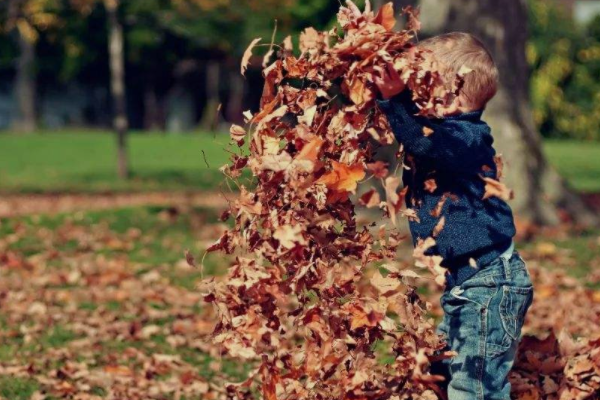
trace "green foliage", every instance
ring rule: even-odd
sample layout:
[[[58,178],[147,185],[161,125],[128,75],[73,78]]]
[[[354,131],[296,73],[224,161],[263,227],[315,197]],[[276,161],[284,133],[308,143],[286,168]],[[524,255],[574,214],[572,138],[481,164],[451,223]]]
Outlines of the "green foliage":
[[[543,0],[530,0],[530,20],[531,38],[527,51],[528,58],[533,70],[531,85],[531,94],[535,120],[543,135],[553,137],[567,137],[592,140],[600,140],[600,64],[600,18],[595,19],[587,28],[577,26],[568,12],[554,2]]]

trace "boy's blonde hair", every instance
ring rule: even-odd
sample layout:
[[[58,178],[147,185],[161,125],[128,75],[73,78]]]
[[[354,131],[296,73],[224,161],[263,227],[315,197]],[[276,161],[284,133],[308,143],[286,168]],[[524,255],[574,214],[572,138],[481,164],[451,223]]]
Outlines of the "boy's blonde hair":
[[[494,96],[498,89],[499,73],[496,65],[490,53],[479,39],[467,33],[455,32],[433,37],[420,42],[417,47],[423,49],[430,50],[441,67],[443,76],[449,82],[453,82],[462,67],[466,67],[474,71],[465,75],[465,81],[462,90],[463,106],[468,109],[477,110],[484,109],[487,104]]]

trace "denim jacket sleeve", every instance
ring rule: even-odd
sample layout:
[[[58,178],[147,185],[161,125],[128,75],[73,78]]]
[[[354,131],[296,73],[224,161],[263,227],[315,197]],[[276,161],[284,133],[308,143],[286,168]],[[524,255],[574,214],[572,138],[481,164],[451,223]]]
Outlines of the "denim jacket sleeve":
[[[386,116],[397,140],[404,145],[407,151],[417,158],[428,159],[445,169],[466,172],[480,172],[482,165],[492,159],[495,154],[492,144],[493,140],[488,125],[480,121],[472,123],[457,119],[431,119],[414,115],[418,110],[408,95],[404,93],[389,100],[382,100],[378,101],[379,106]],[[427,127],[433,132],[428,135],[424,134]]]

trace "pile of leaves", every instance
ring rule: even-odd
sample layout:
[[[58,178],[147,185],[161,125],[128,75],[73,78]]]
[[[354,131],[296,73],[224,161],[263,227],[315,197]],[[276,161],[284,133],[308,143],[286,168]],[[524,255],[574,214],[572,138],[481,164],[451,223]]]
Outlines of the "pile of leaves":
[[[538,267],[538,261],[531,261],[529,267],[536,288],[534,303],[528,314],[525,329],[529,333],[537,336],[526,335],[521,342],[517,359],[511,377],[513,395],[516,399],[531,400],[549,400],[596,399],[600,397],[600,291],[591,289],[581,284],[578,280],[566,275],[564,271],[551,271]],[[570,258],[554,254],[551,258],[552,262],[567,268],[570,263]],[[588,284],[598,284],[598,278],[592,275],[585,278]],[[532,254],[534,260],[540,256]]]
[[[374,188],[360,197],[360,205],[381,210],[394,226],[398,215],[416,219],[415,210],[403,209],[404,197],[397,171],[389,171],[386,163],[373,161],[375,146],[391,144],[394,138],[385,116],[376,107],[377,90],[372,81],[391,65],[411,92],[422,116],[435,116],[439,108],[450,104],[460,87],[460,77],[451,89],[445,86],[441,77],[411,42],[420,26],[414,9],[404,9],[407,21],[404,31],[393,31],[396,21],[392,3],[373,13],[368,3],[363,12],[350,2],[338,12],[339,27],[325,33],[308,28],[300,37],[300,55],[295,57],[291,37],[280,46],[272,44],[264,62],[265,85],[259,113],[245,112],[248,128],[233,125],[230,136],[242,148],[247,141],[249,154],[240,151],[223,170],[230,178],[240,178],[242,169],[249,169],[256,182],[252,191],[240,185],[240,195],[223,217],[233,217],[236,223],[208,250],[237,255],[224,281],[208,280],[205,285],[206,300],[213,303],[219,318],[213,340],[231,356],[259,363],[245,382],[227,387],[232,398],[254,399],[259,388],[263,399],[290,398],[315,399],[435,399],[436,382],[442,378],[427,373],[431,361],[450,355],[440,352],[444,345],[435,333],[433,321],[426,319],[428,305],[420,299],[410,281],[417,276],[416,272],[384,263],[396,257],[398,244],[405,239],[395,228],[384,225],[359,226],[352,196],[363,179],[381,180],[387,197],[384,203]],[[415,249],[416,264],[442,277],[441,257],[425,256],[425,250],[436,243],[432,237]],[[258,39],[247,50],[242,66],[244,73]],[[369,279],[365,273],[368,266],[376,263],[380,267]],[[277,51],[277,61],[268,63]]]

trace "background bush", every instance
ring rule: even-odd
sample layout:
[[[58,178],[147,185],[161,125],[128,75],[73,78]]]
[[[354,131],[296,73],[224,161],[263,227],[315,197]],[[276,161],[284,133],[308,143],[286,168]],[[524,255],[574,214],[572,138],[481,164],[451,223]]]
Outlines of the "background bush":
[[[531,0],[530,5],[530,26],[532,37],[528,46],[528,58],[532,68],[531,95],[535,121],[543,135],[547,137],[566,137],[600,141],[600,16],[586,26],[577,26],[566,10],[553,2],[544,0]]]

